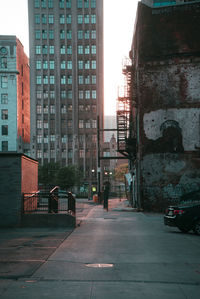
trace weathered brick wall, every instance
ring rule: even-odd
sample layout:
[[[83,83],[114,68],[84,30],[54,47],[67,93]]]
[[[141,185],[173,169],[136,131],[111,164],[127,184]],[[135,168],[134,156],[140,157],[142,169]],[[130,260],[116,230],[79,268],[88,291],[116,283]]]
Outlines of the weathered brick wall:
[[[200,97],[199,93],[200,87],[200,36],[197,28],[200,28],[200,5],[187,5],[162,9],[152,9],[139,3],[138,15],[132,51],[134,62],[134,92],[136,103],[139,103],[140,120],[139,129],[139,162],[141,171],[136,174],[140,176],[141,203],[144,208],[159,210],[163,209],[165,205],[178,199],[183,194],[200,188],[200,160],[197,149],[200,145]]]
[[[22,192],[32,192],[37,191],[37,169],[38,165],[36,161],[29,158],[20,154],[10,153],[5,154],[0,154],[0,179],[1,183],[0,188],[0,227],[19,226],[21,222],[22,194]]]
[[[20,224],[21,214],[21,159],[20,155],[6,155],[0,154],[0,179],[1,183],[0,188],[0,226],[2,227],[11,226],[15,226]]]

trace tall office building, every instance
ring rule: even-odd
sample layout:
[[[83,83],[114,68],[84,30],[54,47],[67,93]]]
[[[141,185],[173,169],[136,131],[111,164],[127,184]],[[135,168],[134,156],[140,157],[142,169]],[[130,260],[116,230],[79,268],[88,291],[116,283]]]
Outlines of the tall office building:
[[[29,18],[30,57],[31,79],[31,148],[33,158],[38,159],[41,164],[52,162],[59,162],[62,166],[74,164],[83,172],[86,181],[92,178],[97,168],[97,115],[100,115],[100,125],[103,126],[103,8],[103,0],[28,0]]]
[[[24,51],[24,47],[16,36],[0,35],[0,111],[1,115],[0,118],[0,152],[6,152],[11,151],[29,154],[30,140],[30,92],[29,88],[30,84],[29,79],[29,61]]]

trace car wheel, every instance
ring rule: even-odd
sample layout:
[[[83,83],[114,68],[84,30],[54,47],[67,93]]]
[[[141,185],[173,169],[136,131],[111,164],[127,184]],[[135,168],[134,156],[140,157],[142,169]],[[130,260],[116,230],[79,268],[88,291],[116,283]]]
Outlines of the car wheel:
[[[178,227],[180,231],[184,233],[188,233],[190,229],[182,227]]]
[[[200,220],[198,220],[195,224],[194,228],[194,232],[195,234],[200,235]]]

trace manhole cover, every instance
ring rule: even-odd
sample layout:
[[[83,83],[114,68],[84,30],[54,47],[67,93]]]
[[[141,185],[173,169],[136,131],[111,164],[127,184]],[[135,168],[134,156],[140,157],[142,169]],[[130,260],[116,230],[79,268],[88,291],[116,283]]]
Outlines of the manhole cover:
[[[111,268],[115,265],[111,264],[106,264],[98,263],[100,264],[97,263],[95,264],[86,264],[87,267],[96,268]]]

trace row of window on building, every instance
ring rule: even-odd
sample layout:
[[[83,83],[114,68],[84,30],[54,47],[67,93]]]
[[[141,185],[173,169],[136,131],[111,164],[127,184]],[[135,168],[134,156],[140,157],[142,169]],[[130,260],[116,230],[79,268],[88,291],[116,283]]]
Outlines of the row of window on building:
[[[44,29],[42,30],[36,29],[35,32],[35,38],[36,40],[40,40],[41,38],[44,40],[48,39],[53,40],[55,36],[54,35],[54,30],[52,29],[48,30]],[[77,36],[78,40],[87,39],[96,39],[96,30],[78,30],[77,32]],[[66,38],[66,39],[71,40],[72,38],[72,30],[66,30],[66,31],[62,29],[61,31],[60,29],[60,39],[63,40]],[[54,54],[53,52],[52,54]]]
[[[96,119],[89,119],[85,120],[79,119],[78,125],[79,129],[96,129],[97,127],[97,123]],[[37,125],[36,123],[37,129],[43,129],[41,128],[48,129],[49,127],[49,122],[44,120],[45,121],[39,120],[37,120]],[[65,123],[66,127],[66,128],[71,129],[73,126],[73,121],[71,120],[69,120]],[[7,135],[9,134],[5,134],[5,132],[9,132],[7,127],[7,131],[5,131],[4,130],[4,134],[3,133],[3,130],[1,135]],[[6,127],[5,125],[4,127]],[[5,128],[3,129],[5,130]]]
[[[48,60],[40,61],[42,60],[37,60],[36,63],[36,69],[38,70],[45,69],[45,70],[49,69],[53,70],[55,67],[55,62],[54,60],[46,61]],[[79,60],[78,63],[78,69],[91,69],[95,70],[96,68],[96,60],[91,60],[93,61],[87,60],[88,61]],[[72,62],[73,61],[69,60],[68,61],[62,60],[60,64],[60,69],[65,70],[65,69],[70,70],[72,70]],[[69,84],[71,84],[70,82]]]
[[[39,15],[41,14],[35,14],[35,24],[54,24],[54,15],[52,14],[45,14]],[[96,24],[96,16],[95,14],[89,15],[90,14],[85,14],[83,15],[81,14],[77,16],[77,23],[80,24]],[[72,16],[71,14],[67,14],[66,17],[64,14],[60,14],[59,19],[59,23],[62,24],[71,24],[72,22]]]
[[[40,143],[45,142],[43,143],[55,142],[56,140],[56,135],[52,134],[48,136],[43,136],[42,134],[38,134],[37,137],[37,143]],[[63,135],[61,139],[61,143],[64,144],[68,143],[69,146],[72,146],[73,144],[72,134],[67,137],[67,135]],[[93,135],[95,134],[91,135],[91,142],[88,144],[87,149],[89,146],[90,148],[92,143],[96,144],[97,140],[97,135]],[[83,146],[85,138],[85,135],[79,135],[79,146]]]
[[[37,8],[50,8],[48,9],[54,8],[54,0],[34,0],[34,7]],[[86,9],[91,7],[92,8],[96,8],[96,0],[77,0],[77,8],[86,8]],[[72,1],[70,0],[59,0],[59,7],[61,8],[65,8],[70,9],[72,4]]]
[[[44,114],[48,114],[50,111],[50,114],[55,114],[55,105],[50,105],[50,110],[48,105],[41,106],[43,105],[37,105],[37,106],[36,110],[38,115],[43,113]],[[92,111],[94,113],[96,113],[96,105],[79,105],[79,111],[89,112]],[[60,112],[61,110],[61,114],[66,114],[67,110],[69,112],[72,112],[72,104],[70,104],[67,106],[63,104],[61,106]],[[2,112],[2,119],[8,119],[8,116],[5,114],[9,111],[6,109],[1,110],[4,111],[4,115]]]

